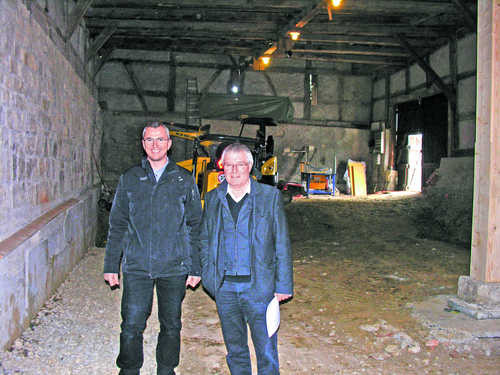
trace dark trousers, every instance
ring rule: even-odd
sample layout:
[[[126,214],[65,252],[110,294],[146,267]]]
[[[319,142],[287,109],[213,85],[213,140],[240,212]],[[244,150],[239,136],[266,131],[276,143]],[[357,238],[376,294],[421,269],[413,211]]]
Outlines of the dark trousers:
[[[153,290],[156,285],[158,308],[158,315],[160,326],[156,351],[157,375],[174,375],[174,369],[179,363],[181,319],[181,305],[185,295],[186,285],[186,276],[179,276],[151,279],[150,277],[125,273],[123,277],[123,291],[121,309],[122,319],[120,341],[120,351],[117,361],[117,366],[121,368],[120,374],[127,375],[138,375],[143,364],[143,333],[146,327],[146,323],[151,313],[153,300]]]
[[[216,296],[216,303],[226,347],[228,353],[226,358],[231,374],[236,375],[252,375],[247,333],[247,322],[250,329],[253,343],[256,351],[258,375],[279,375],[279,366],[277,344],[277,332],[270,339],[268,336],[266,322],[266,303],[255,302],[249,282],[231,282],[225,281]]]

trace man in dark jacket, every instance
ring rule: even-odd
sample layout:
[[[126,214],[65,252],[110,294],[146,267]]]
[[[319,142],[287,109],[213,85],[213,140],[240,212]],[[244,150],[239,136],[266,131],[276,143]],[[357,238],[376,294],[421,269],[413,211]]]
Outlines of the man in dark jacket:
[[[269,332],[266,325],[266,308],[275,296],[279,302],[292,297],[293,289],[292,260],[286,219],[279,191],[271,186],[261,184],[250,178],[253,161],[252,154],[246,146],[236,143],[226,147],[222,156],[225,180],[218,188],[211,191],[205,197],[205,208],[200,237],[201,251],[202,279],[204,287],[215,299],[228,355],[226,359],[232,375],[252,375],[247,335],[247,322],[249,326],[256,353],[258,374],[263,375],[272,375],[279,374],[279,367],[277,345],[277,333]]]
[[[168,159],[167,152],[172,144],[167,127],[159,122],[144,127],[142,144],[147,156],[140,167],[133,167],[120,177],[110,215],[110,222],[104,266],[104,279],[112,287],[119,285],[120,262],[123,275],[123,290],[121,312],[122,318],[119,354],[117,364],[122,375],[139,374],[143,363],[143,335],[147,320],[151,313],[154,287],[156,287],[160,328],[156,352],[157,373],[163,375],[174,375],[174,368],[179,364],[181,319],[181,305],[187,286],[195,287],[200,282],[199,233],[201,217],[201,204],[198,190],[191,175]]]

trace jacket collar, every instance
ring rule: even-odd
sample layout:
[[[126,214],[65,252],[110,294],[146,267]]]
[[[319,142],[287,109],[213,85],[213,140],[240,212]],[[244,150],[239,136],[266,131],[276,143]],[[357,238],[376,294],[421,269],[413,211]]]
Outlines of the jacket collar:
[[[156,182],[156,178],[155,178],[153,170],[149,161],[147,158],[143,158],[141,162],[141,166],[144,170],[149,178],[152,182]],[[160,181],[162,181],[165,175],[175,169],[176,169],[176,164],[170,159],[169,158],[165,169],[160,178]]]
[[[260,183],[258,183],[251,175],[250,180],[250,192],[249,197],[254,197],[259,194],[260,194],[261,190]],[[217,194],[219,199],[224,202],[226,201],[226,197],[228,185],[227,181],[224,180],[218,187],[217,190]]]

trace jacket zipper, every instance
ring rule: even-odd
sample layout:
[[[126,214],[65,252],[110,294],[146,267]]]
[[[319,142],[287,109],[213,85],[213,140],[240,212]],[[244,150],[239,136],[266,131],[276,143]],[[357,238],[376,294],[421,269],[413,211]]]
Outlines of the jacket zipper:
[[[154,216],[153,214],[154,204],[153,206],[154,200],[154,196],[156,192],[156,188],[158,183],[156,182],[157,183],[153,184],[153,188],[151,196],[151,206],[150,210],[151,216],[151,232],[149,244],[149,275],[151,279],[152,277],[152,254],[153,234],[154,229],[153,220]]]
[[[238,212],[238,217],[237,215],[234,231],[234,238],[235,250],[234,248],[235,254],[235,263],[234,267],[236,268],[237,271],[238,267],[237,266],[239,262],[238,259],[238,245],[237,241],[238,237],[238,233],[237,231],[239,219],[239,213],[241,212],[241,208],[240,207],[240,212]],[[230,211],[230,213],[232,217],[232,213]],[[238,274],[236,271],[236,275]]]

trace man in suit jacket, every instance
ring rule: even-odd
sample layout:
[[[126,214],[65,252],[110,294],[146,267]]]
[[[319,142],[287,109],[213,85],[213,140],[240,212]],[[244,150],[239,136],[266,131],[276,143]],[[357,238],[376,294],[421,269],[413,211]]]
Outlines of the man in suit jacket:
[[[200,236],[202,275],[202,281],[205,288],[215,299],[227,351],[227,362],[232,375],[251,375],[251,365],[247,334],[247,322],[250,328],[257,359],[258,374],[266,375],[279,374],[279,367],[277,345],[277,332],[269,337],[266,324],[266,307],[275,296],[280,302],[291,298],[293,293],[293,274],[290,243],[287,224],[280,192],[274,187],[259,183],[249,176],[253,165],[253,155],[244,144],[235,143],[226,147],[222,155],[225,180],[219,187],[209,192],[205,197],[205,207]]]

